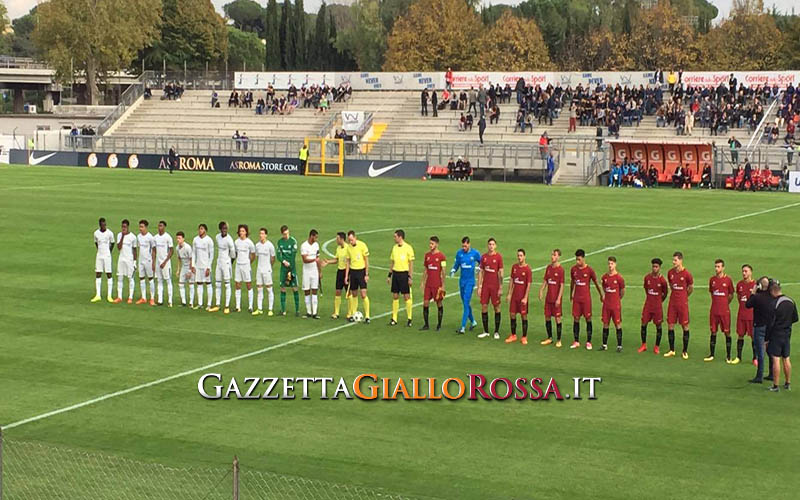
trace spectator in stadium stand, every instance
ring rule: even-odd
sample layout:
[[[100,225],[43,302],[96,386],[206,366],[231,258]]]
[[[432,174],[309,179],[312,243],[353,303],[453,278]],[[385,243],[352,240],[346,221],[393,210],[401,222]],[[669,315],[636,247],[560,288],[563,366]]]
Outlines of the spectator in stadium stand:
[[[701,180],[698,186],[701,188],[712,189],[712,176],[711,167],[706,163],[703,168],[701,176]]]
[[[519,109],[516,114],[514,133],[518,130],[524,134],[526,124],[525,122],[526,114],[523,109]]]
[[[486,128],[486,124],[485,115],[481,114],[478,125],[478,127],[480,143],[482,146],[484,143],[483,136]]]
[[[431,102],[433,114],[433,117],[438,117],[438,102],[437,91],[434,89],[432,89],[431,96]]]
[[[477,97],[477,101],[479,105],[479,109],[481,117],[485,116],[485,112],[487,101],[487,93],[485,88],[480,83]]]
[[[246,135],[247,134],[243,131],[240,140],[242,145],[242,149],[245,153],[246,152],[248,151],[249,139]]]
[[[458,123],[458,127],[459,131],[465,131],[466,129],[466,118],[464,113],[461,113],[461,115]]]
[[[152,92],[148,85],[147,87],[146,85],[143,96],[145,100],[150,100],[152,97]]]
[[[728,144],[730,148],[731,161],[734,166],[738,166],[738,151],[742,145],[734,136],[730,136],[732,137],[728,140]]]
[[[551,140],[548,136],[546,131],[540,136],[539,143],[539,150],[542,160],[546,158],[549,151],[549,147]]]
[[[213,91],[211,97],[211,107],[214,108],[218,106],[218,93],[215,91]]]
[[[577,131],[576,130],[577,113],[575,104],[573,100],[570,105],[569,110],[569,120],[568,133]]]
[[[421,116],[428,116],[428,106],[429,96],[428,91],[427,89],[423,89],[421,93]]]
[[[468,112],[465,118],[465,129],[466,129],[471,131],[473,127],[474,119],[472,114]]]
[[[468,100],[469,104],[468,111],[471,113],[477,114],[478,110],[477,109],[477,96],[478,98],[477,92],[474,87],[470,87],[470,90],[468,96]]]
[[[791,365],[790,358],[790,349],[792,325],[799,320],[796,306],[792,299],[782,294],[780,281],[775,280],[769,286],[769,292],[775,303],[775,310],[772,322],[768,327],[766,336],[767,344],[767,352],[770,357],[772,365],[772,386],[768,389],[773,392],[779,391],[778,383],[782,364],[784,377],[784,390],[790,390]]]
[[[451,156],[450,158],[447,165],[448,177],[448,179],[453,180],[455,180],[454,179],[456,164],[453,158]]]
[[[489,120],[490,124],[495,123],[493,124],[497,124],[499,121],[500,114],[500,110],[497,104],[498,103],[493,103],[490,110],[489,116]]]
[[[789,169],[788,165],[784,165],[782,169],[781,178],[779,184],[779,190],[784,191],[788,191],[789,183]]]
[[[445,74],[446,89],[452,91],[454,78],[452,70],[448,66],[448,70]]]
[[[551,186],[555,167],[555,163],[554,158],[552,152],[550,152],[547,160],[546,171],[546,177],[545,181],[546,185]]]
[[[238,130],[236,130],[232,137],[232,139],[235,143],[238,152],[241,148],[241,137]]]

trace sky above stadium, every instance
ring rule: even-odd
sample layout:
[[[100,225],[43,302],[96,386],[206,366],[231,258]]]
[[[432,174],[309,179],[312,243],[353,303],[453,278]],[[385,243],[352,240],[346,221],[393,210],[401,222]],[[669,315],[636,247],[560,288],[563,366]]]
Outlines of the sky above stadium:
[[[12,19],[19,17],[27,13],[31,8],[37,4],[37,0],[4,0],[9,12],[9,17]],[[769,7],[775,5],[779,11],[790,12],[793,5],[797,5],[797,0],[765,0],[765,5]],[[724,17],[729,11],[731,6],[732,0],[711,0],[711,2],[719,8],[721,16]],[[322,0],[304,0],[304,6],[308,12],[317,12]],[[490,3],[495,4],[503,3],[515,5],[521,2],[521,0],[493,0],[495,1],[483,0],[486,5]],[[211,0],[221,14],[223,6],[232,0]],[[329,3],[350,3],[352,0],[344,0],[340,2],[333,0]],[[262,4],[266,4],[266,0],[255,0]]]

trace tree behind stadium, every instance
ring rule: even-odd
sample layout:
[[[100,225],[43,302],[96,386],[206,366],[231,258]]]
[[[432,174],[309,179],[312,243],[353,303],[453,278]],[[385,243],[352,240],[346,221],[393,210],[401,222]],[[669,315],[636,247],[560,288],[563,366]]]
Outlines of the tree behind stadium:
[[[34,43],[41,51],[46,61],[53,66],[60,81],[71,81],[75,74],[82,74],[86,77],[87,102],[93,105],[98,103],[98,93],[97,80],[105,81],[110,73],[128,66],[139,51],[157,38],[161,11],[161,2],[156,0],[51,0],[38,5],[38,24],[33,34]]]

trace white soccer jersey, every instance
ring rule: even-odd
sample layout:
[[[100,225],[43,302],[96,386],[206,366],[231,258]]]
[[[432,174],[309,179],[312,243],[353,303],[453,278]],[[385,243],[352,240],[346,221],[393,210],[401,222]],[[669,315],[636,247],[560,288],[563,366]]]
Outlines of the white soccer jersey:
[[[94,241],[97,245],[97,257],[110,257],[111,253],[110,247],[114,242],[114,233],[107,229],[103,232],[98,229],[94,233]]]
[[[213,260],[214,248],[214,242],[210,236],[206,235],[201,238],[198,234],[193,240],[192,246],[193,248],[193,259],[194,267],[198,269],[209,269]]]
[[[131,233],[124,234],[118,233],[116,241],[118,245],[122,240],[122,245],[119,254],[118,260],[130,263],[134,261],[133,249],[138,247],[137,239],[135,235]]]
[[[316,241],[312,244],[305,240],[301,245],[300,250],[301,256],[308,258],[317,258],[319,254],[319,245]],[[303,261],[303,274],[318,275],[318,269],[316,261],[309,263]]]
[[[249,267],[251,264],[250,259],[250,255],[255,253],[255,246],[249,238],[243,239],[239,238],[234,242],[236,253],[236,262],[237,266],[244,266]]]
[[[155,241],[151,233],[147,232],[146,234],[137,234],[137,242],[139,250],[139,258],[140,262],[152,262],[152,250],[155,246]]]
[[[218,253],[217,262],[217,267],[231,267],[232,260],[235,256],[235,247],[234,242],[230,234],[223,237],[221,234],[217,234],[215,238]]]
[[[156,234],[154,237],[156,252],[157,263],[160,265],[168,257],[169,253],[169,249],[173,248],[173,241],[171,235],[166,232],[162,234]]]
[[[257,264],[257,268],[259,272],[266,272],[272,270],[272,258],[276,257],[274,245],[268,240],[264,243],[259,242],[255,244],[255,251],[258,259]]]
[[[193,255],[193,249],[189,244],[185,243],[182,245],[177,246],[176,252],[181,265],[181,269],[187,271],[190,269],[192,261]]]

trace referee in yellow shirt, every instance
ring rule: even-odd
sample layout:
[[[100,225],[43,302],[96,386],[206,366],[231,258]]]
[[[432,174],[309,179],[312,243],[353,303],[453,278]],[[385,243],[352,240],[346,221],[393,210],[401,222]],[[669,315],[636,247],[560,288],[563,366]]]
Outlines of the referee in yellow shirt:
[[[405,240],[405,232],[401,229],[394,231],[394,238],[395,244],[391,251],[390,260],[390,271],[386,283],[391,285],[391,290],[393,299],[392,304],[392,318],[389,324],[391,326],[397,325],[399,306],[399,295],[402,294],[405,302],[407,317],[407,327],[412,326],[412,301],[410,291],[413,273],[414,250]]]
[[[370,303],[367,294],[367,286],[369,279],[369,251],[366,244],[358,240],[353,230],[350,230],[347,235],[347,252],[345,272],[345,284],[348,288],[350,292],[348,312],[348,321],[355,321],[351,318],[358,308],[358,294],[360,294],[364,302],[364,323],[370,324]]]
[[[345,278],[346,274],[347,260],[348,252],[346,246],[346,241],[347,235],[343,232],[338,232],[336,239],[337,246],[334,258],[323,261],[323,266],[337,264],[337,270],[335,286],[334,308],[334,312],[331,317],[333,319],[338,319],[339,315],[342,297],[341,297],[343,290],[346,290]]]

